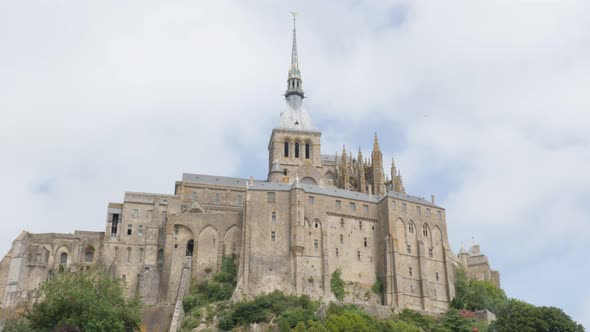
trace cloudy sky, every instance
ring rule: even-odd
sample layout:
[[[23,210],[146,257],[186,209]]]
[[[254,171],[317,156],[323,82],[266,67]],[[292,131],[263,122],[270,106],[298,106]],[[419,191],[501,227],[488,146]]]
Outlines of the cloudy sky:
[[[3,218],[0,236],[0,252],[7,252],[13,239],[24,229],[34,232],[70,232],[75,229],[103,230],[108,201],[121,202],[124,191],[172,193],[174,182],[185,172],[265,178],[268,139],[282,108],[291,42],[291,10],[298,10],[298,41],[307,108],[323,134],[323,153],[333,153],[345,146],[369,152],[374,131],[378,132],[386,161],[395,156],[409,193],[426,197],[436,193],[439,203],[447,208],[449,236],[454,251],[476,239],[501,273],[503,287],[509,295],[539,305],[559,306],[579,321],[590,327],[590,301],[588,243],[590,236],[590,92],[590,3],[586,1],[521,1],[465,2],[268,0],[264,1],[176,1],[0,1],[0,198]]]

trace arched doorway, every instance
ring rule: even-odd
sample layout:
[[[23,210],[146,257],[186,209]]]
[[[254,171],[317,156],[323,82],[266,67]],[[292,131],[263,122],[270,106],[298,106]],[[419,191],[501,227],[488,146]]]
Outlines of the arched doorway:
[[[186,247],[186,256],[193,256],[194,246],[194,239],[193,241],[192,239],[188,241]]]

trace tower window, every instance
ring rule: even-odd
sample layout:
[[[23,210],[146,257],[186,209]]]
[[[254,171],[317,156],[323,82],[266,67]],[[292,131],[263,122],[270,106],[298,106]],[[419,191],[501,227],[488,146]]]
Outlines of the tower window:
[[[305,159],[310,159],[310,145],[311,144],[307,143],[305,145]]]
[[[364,241],[364,247],[367,247],[367,239],[365,236]]]
[[[409,267],[409,272],[408,273],[410,277],[414,275],[413,274],[412,267]]]
[[[428,236],[428,226],[426,225],[424,225],[423,230],[423,234],[424,236]]]
[[[275,242],[276,238],[276,234],[275,231],[271,231],[271,241],[274,242]]]
[[[112,214],[112,219],[111,232],[111,236],[113,236],[113,237],[117,235],[118,230],[119,214]]]
[[[406,246],[407,253],[410,254],[411,254],[411,246],[412,245],[408,244]]]
[[[421,208],[420,206],[416,206],[416,214],[419,216],[421,216]]]
[[[359,221],[359,230],[362,230],[363,228],[362,221]]]
[[[360,251],[357,251],[357,260],[361,261],[359,260],[361,260],[361,255]]]
[[[290,142],[286,141],[284,143],[284,157],[289,157],[289,143]]]
[[[314,225],[315,228],[319,228],[319,223],[320,222],[316,221],[315,220]]]
[[[297,143],[299,142],[295,143],[295,158],[299,158],[299,143]]]
[[[339,257],[339,250],[337,247],[335,250],[336,257]]]
[[[341,233],[340,238],[340,243],[343,244],[343,236]]]
[[[438,220],[442,220],[442,212],[441,211],[437,211],[437,218]]]
[[[317,239],[314,239],[314,249],[316,249],[316,251],[319,247],[319,243]]]
[[[433,255],[433,248],[429,248],[429,257],[431,257],[432,259]]]
[[[67,264],[67,253],[63,252],[65,253],[61,253],[60,258],[60,264],[64,265]]]
[[[439,273],[437,272],[436,271],[435,276],[436,281],[439,281]]]
[[[276,212],[272,212],[271,219],[272,217],[272,222],[275,223],[276,223],[277,219]]]
[[[414,224],[411,222],[410,221],[409,228],[409,233],[414,233]]]

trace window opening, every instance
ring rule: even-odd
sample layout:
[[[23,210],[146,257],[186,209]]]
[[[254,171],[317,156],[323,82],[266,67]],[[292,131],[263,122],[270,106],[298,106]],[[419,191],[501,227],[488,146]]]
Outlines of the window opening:
[[[185,256],[193,256],[194,246],[194,239],[193,241],[192,239],[188,241],[186,247],[186,251]]]

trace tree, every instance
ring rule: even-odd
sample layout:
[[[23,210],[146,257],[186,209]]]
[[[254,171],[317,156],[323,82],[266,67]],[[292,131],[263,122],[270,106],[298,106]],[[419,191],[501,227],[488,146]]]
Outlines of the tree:
[[[464,272],[463,268],[457,268],[455,272],[455,290],[456,294],[451,303],[451,307],[457,309],[480,310],[484,310],[485,309],[496,313],[503,304],[507,301],[507,297],[503,290],[497,287],[493,284],[491,282],[468,279]]]
[[[124,295],[124,286],[120,280],[111,278],[98,269],[74,273],[65,272],[58,274],[41,285],[37,294],[36,300],[31,308],[25,315],[32,328],[41,330],[88,331],[133,331],[138,329],[141,322],[139,301],[137,299],[127,300]]]
[[[504,304],[497,314],[497,320],[490,325],[489,331],[496,332],[534,332],[538,331],[553,332],[585,332],[584,328],[575,322],[560,309],[552,307],[535,307],[534,305],[521,301],[515,299],[511,299]]]
[[[338,269],[332,273],[331,280],[331,289],[335,296],[340,302],[344,299],[345,293],[344,287],[344,283],[341,277],[341,271],[342,270]]]

